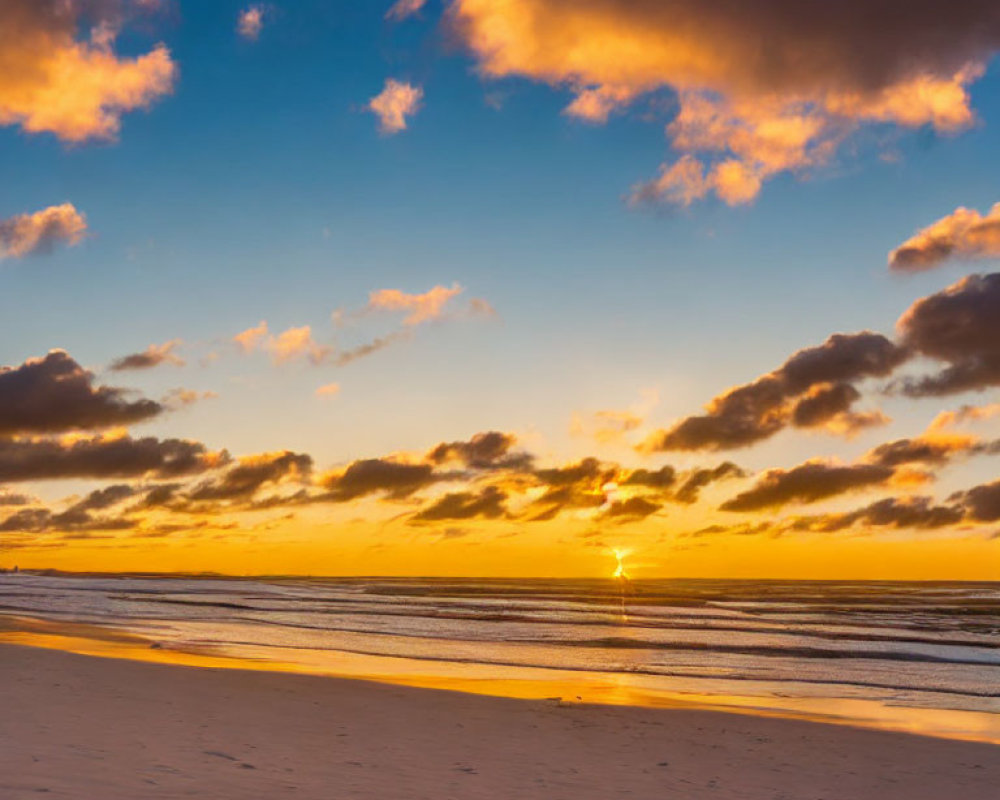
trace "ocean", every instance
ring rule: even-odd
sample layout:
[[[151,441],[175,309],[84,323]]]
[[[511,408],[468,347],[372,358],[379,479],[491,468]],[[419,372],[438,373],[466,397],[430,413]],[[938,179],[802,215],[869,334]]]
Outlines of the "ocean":
[[[58,575],[0,573],[0,612],[9,631],[41,619],[59,630],[130,634],[162,652],[207,654],[264,667],[521,696],[560,697],[565,701],[655,704],[689,703],[761,713],[791,714],[940,735],[1000,741],[1000,583],[818,582],[695,580],[536,580],[372,578],[265,578]]]

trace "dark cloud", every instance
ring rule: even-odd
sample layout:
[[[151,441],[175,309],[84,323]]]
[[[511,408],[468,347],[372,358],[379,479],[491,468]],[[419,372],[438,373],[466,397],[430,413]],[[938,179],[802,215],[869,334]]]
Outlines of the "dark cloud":
[[[307,478],[312,469],[312,459],[309,455],[286,451],[243,457],[238,463],[218,478],[203,482],[188,493],[187,498],[192,502],[244,500],[251,497],[258,489],[265,485],[278,483],[287,479],[296,479],[301,480]]]
[[[34,500],[31,496],[19,493],[12,492],[4,489],[0,489],[0,506],[20,506],[33,504]]]
[[[673,486],[677,479],[677,472],[672,466],[666,465],[657,470],[638,469],[631,471],[627,477],[619,482],[622,486],[640,486],[645,488],[666,490]]]
[[[753,511],[775,507],[791,503],[810,503],[844,493],[884,485],[893,475],[894,469],[878,464],[837,465],[819,462],[809,462],[788,470],[778,469],[768,470],[752,488],[739,494],[721,506],[721,510],[732,511]]]
[[[127,355],[114,360],[109,367],[111,371],[121,371],[149,369],[165,363],[172,364],[178,366],[183,366],[185,362],[172,351],[180,344],[180,340],[173,340],[159,345],[151,344],[143,351]]]
[[[957,454],[989,453],[996,450],[996,445],[980,442],[972,437],[939,435],[907,438],[885,443],[874,448],[865,456],[865,460],[871,463],[894,467],[906,464],[914,464],[945,465]]]
[[[889,497],[875,502],[863,508],[848,512],[798,518],[787,525],[788,529],[796,531],[835,532],[858,526],[887,527],[898,529],[936,529],[956,524],[964,519],[964,509],[953,505],[938,505],[929,497]]]
[[[1000,203],[996,203],[985,215],[975,210],[961,207],[921,231],[889,254],[889,267],[897,271],[910,272],[931,269],[951,259],[971,260],[1000,256]]]
[[[722,534],[744,536],[752,536],[764,534],[776,535],[780,533],[772,521],[755,523],[741,523],[734,525],[713,524],[681,535],[686,537],[697,538]]]
[[[871,504],[858,514],[857,518],[865,524],[879,526],[890,526],[896,528],[938,528],[954,524],[961,521],[963,515],[960,509],[948,506],[935,505],[930,497],[918,497],[916,498],[887,498]]]
[[[127,530],[135,527],[135,522],[127,517],[102,518],[93,516],[85,510],[73,508],[61,513],[55,513],[48,509],[39,508],[21,509],[0,522],[0,532],[43,533],[54,531],[70,532],[111,531]]]
[[[947,362],[948,366],[938,373],[930,376],[907,379],[901,383],[904,392],[912,396],[937,396],[1000,385],[1000,272],[987,275],[970,275],[942,291],[916,301],[899,320],[897,327],[904,343],[924,356]]]
[[[822,425],[838,415],[849,411],[852,406],[861,396],[859,390],[847,383],[836,383],[834,384],[822,384],[817,386],[796,403],[792,411],[792,424],[798,427],[808,428]]]
[[[459,492],[446,494],[412,517],[412,522],[425,522],[445,520],[461,520],[477,518],[495,519],[506,515],[505,502],[507,495],[496,487],[488,486],[478,492]]]
[[[834,334],[823,345],[798,351],[778,369],[744,385],[736,387],[713,399],[707,408],[707,414],[689,417],[679,422],[671,429],[654,433],[641,447],[648,451],[689,450],[725,450],[748,446],[772,436],[790,424],[796,424],[795,410],[788,407],[790,402],[821,386],[819,393],[799,400],[800,424],[813,425],[828,419],[832,408],[836,406],[834,413],[844,412],[858,395],[852,392],[851,381],[887,375],[907,358],[907,352],[882,335],[866,331],[856,334]]]
[[[58,439],[0,439],[0,481],[18,481],[75,478],[116,478],[144,476],[166,478],[200,473],[224,463],[230,458],[225,451],[211,452],[201,443],[188,440],[146,437],[137,439],[127,436],[115,437],[97,437],[63,441]]]
[[[575,464],[553,468],[538,469],[534,471],[535,478],[550,486],[568,486],[583,482],[597,482],[604,483],[613,479],[616,473],[615,469],[602,464],[598,459],[591,457],[583,459]]]
[[[735,464],[727,461],[714,468],[701,468],[693,470],[687,474],[683,483],[673,496],[674,501],[686,504],[694,504],[699,498],[701,489],[716,481],[727,478],[745,477],[745,472]]]
[[[119,388],[94,385],[93,374],[83,368],[64,351],[54,349],[43,358],[31,359],[17,367],[0,367],[0,437],[23,433],[50,433],[78,429],[98,429],[135,423],[149,419],[161,413],[165,407],[154,401],[142,398],[130,399],[128,391]]]
[[[73,505],[74,509],[82,511],[102,510],[118,504],[132,497],[139,491],[136,487],[126,484],[116,484],[90,492],[84,499]]]
[[[525,453],[512,453],[511,450],[516,442],[516,437],[512,434],[494,431],[475,434],[469,441],[442,442],[429,451],[426,457],[428,461],[438,465],[454,461],[460,462],[471,468],[485,470],[501,467],[508,468],[528,468],[531,463],[531,457]]]
[[[964,506],[968,519],[978,522],[994,522],[1000,519],[1000,480],[978,486],[956,495],[953,499],[959,501]]]
[[[640,496],[634,496],[625,500],[612,502],[602,515],[604,518],[617,519],[624,521],[632,521],[646,518],[660,510],[663,506],[661,504]]]
[[[398,499],[408,497],[418,490],[439,480],[430,464],[412,464],[380,458],[354,461],[343,472],[325,476],[321,484],[330,491],[326,498],[335,502],[343,502],[374,493],[385,493],[389,498]]]
[[[592,509],[601,507],[607,500],[606,494],[597,486],[584,483],[579,485],[575,484],[556,485],[550,488],[540,497],[528,506],[524,513],[525,518],[529,521],[536,522],[548,521],[553,519],[565,510],[576,509]]]

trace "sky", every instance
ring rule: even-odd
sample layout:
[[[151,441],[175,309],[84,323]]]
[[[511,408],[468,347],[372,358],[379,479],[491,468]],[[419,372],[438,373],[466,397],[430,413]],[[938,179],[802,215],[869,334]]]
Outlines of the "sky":
[[[184,0],[8,0],[0,6],[0,357],[0,566],[106,571],[207,571],[233,574],[611,576],[620,550],[632,577],[1000,579],[1000,195],[1000,10],[990,1],[809,3],[606,0],[195,3]]]

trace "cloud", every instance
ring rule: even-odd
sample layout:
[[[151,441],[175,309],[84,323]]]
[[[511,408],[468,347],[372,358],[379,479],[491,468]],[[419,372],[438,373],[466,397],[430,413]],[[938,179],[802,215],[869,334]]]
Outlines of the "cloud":
[[[533,459],[526,453],[516,453],[510,452],[516,443],[516,437],[512,434],[495,431],[490,431],[476,434],[467,441],[442,442],[430,450],[426,456],[426,460],[437,465],[453,462],[458,462],[473,469],[486,470],[501,468],[529,468]]]
[[[5,489],[0,489],[0,506],[10,507],[11,506],[20,506],[33,504],[34,500],[31,496],[20,493],[16,493]]]
[[[111,478],[144,477],[167,478],[201,473],[226,463],[229,459],[227,451],[210,451],[200,442],[181,439],[134,438],[123,433],[103,436],[84,437],[73,435],[61,438],[30,438],[0,439],[0,481],[10,482],[78,478]]]
[[[84,0],[5,0],[0,5],[0,125],[19,125],[28,133],[50,132],[67,142],[80,142],[90,139],[114,139],[119,132],[122,113],[149,106],[172,90],[178,69],[165,45],[157,44],[148,53],[132,58],[118,56],[114,49],[116,37],[129,12],[142,4],[125,2],[88,2]],[[79,31],[89,29],[89,39],[76,39]]]
[[[896,498],[890,497],[875,502],[861,509],[852,512],[799,519],[793,523],[793,529],[832,532],[859,525],[887,527],[898,529],[935,529],[956,524],[963,520],[965,512],[959,507],[938,505],[929,497],[912,497]]]
[[[366,311],[403,311],[408,312],[403,321],[404,326],[413,326],[440,319],[449,301],[464,291],[460,285],[456,283],[449,287],[438,285],[423,293],[417,294],[410,294],[397,289],[382,289],[371,292]]]
[[[623,500],[615,500],[609,503],[601,516],[605,519],[614,519],[620,521],[637,521],[647,518],[661,509],[664,505],[640,496],[633,496]]]
[[[237,19],[237,32],[243,38],[249,41],[257,41],[263,28],[265,14],[267,9],[263,4],[253,4],[239,11]]]
[[[686,504],[692,504],[698,501],[701,489],[717,481],[729,478],[745,477],[746,473],[734,463],[726,461],[713,468],[698,468],[688,473],[683,483],[673,496],[674,501]]]
[[[901,439],[879,445],[868,452],[865,457],[866,462],[894,467],[913,463],[939,466],[947,464],[954,456],[984,452],[991,452],[996,449],[994,445],[988,445],[971,436],[929,432],[917,437]]]
[[[87,512],[71,510],[57,514],[48,509],[33,508],[21,510],[0,521],[0,532],[42,533],[52,531],[75,531],[79,532],[96,531],[112,531],[125,530],[133,527],[135,523],[127,518],[95,518]]]
[[[911,396],[938,396],[1000,385],[1000,272],[987,275],[975,274],[964,278],[942,291],[916,301],[897,322],[897,329],[904,344],[924,356],[947,362],[948,366],[936,374],[920,378],[908,378],[900,384],[904,392]]]
[[[992,0],[962,0],[955,6],[887,0],[874,4],[860,0],[810,7],[808,14],[789,0],[765,0],[752,4],[731,0],[710,4],[692,0],[509,0],[454,0],[447,14],[452,31],[477,60],[480,73],[487,78],[522,77],[569,89],[574,96],[565,113],[597,124],[649,94],[668,88],[677,94],[679,111],[666,133],[680,160],[664,166],[660,178],[636,188],[634,198],[687,203],[713,192],[732,205],[750,201],[767,178],[784,171],[801,172],[828,162],[845,138],[862,124],[886,123],[908,128],[926,125],[945,133],[966,129],[974,120],[968,89],[1000,42],[1000,21]]]
[[[622,486],[635,486],[653,489],[666,490],[673,486],[677,479],[677,472],[672,466],[666,465],[654,471],[642,468],[630,471],[626,477],[618,482]]]
[[[255,351],[267,338],[269,333],[267,322],[262,320],[258,325],[247,329],[233,336],[232,340],[243,352],[248,354]]]
[[[265,346],[270,351],[274,364],[282,364],[303,358],[307,360],[314,365],[322,364],[330,357],[333,351],[331,347],[319,344],[313,339],[310,325],[300,327],[287,329],[277,336],[269,336]]]
[[[988,484],[984,484],[958,494],[953,498],[961,502],[965,508],[968,518],[977,522],[994,522],[1000,519],[1000,480]]]
[[[389,9],[385,15],[386,19],[399,21],[414,15],[418,13],[426,4],[426,0],[397,0]]]
[[[893,468],[877,464],[865,464],[843,465],[817,461],[802,464],[789,470],[773,469],[766,471],[754,486],[721,505],[719,509],[727,511],[756,511],[784,505],[790,503],[811,503],[844,493],[885,485],[894,475]]]
[[[985,216],[975,210],[961,207],[927,227],[921,230],[889,254],[888,262],[891,269],[902,272],[912,272],[932,269],[950,260],[970,260],[988,258],[1000,258],[1000,203],[996,203]]]
[[[315,395],[319,397],[331,397],[337,395],[340,391],[340,385],[337,383],[329,383],[318,387],[315,391]]]
[[[967,421],[977,421],[991,418],[1000,414],[1000,403],[994,403],[981,406],[965,405],[955,410],[944,411],[938,414],[928,427],[928,432],[939,432],[948,430]]]
[[[383,91],[370,100],[366,108],[378,117],[380,131],[385,134],[394,134],[407,129],[407,117],[413,116],[419,109],[423,93],[422,89],[405,82],[400,82],[393,79],[387,79]]]
[[[86,218],[70,202],[56,206],[52,206],[30,214],[22,214],[0,221],[0,260],[8,258],[17,258],[36,253],[48,253],[59,243],[74,245],[80,242],[87,230]]]
[[[52,350],[45,357],[28,360],[18,367],[0,367],[0,437],[21,433],[50,433],[78,429],[99,429],[131,424],[150,419],[164,412],[164,406],[152,400],[142,398],[130,399],[127,390],[106,386],[94,386],[93,374],[83,368],[63,350]]]
[[[158,345],[153,343],[143,351],[127,355],[114,360],[110,366],[110,370],[115,372],[122,371],[148,369],[166,363],[181,367],[185,364],[184,360],[174,353],[175,348],[183,343],[179,338]]]
[[[477,492],[461,492],[449,493],[435,501],[411,518],[411,522],[417,523],[447,520],[464,520],[476,518],[496,519],[506,515],[505,501],[507,495],[497,487],[488,486]]]
[[[621,410],[601,410],[589,414],[573,413],[570,423],[570,435],[590,438],[600,444],[616,444],[624,441],[626,435],[638,429],[644,423],[650,412],[659,403],[659,393],[655,390],[644,390],[641,394],[641,400],[627,409]]]
[[[309,455],[286,450],[242,457],[220,477],[202,482],[187,493],[187,499],[195,502],[245,500],[251,497],[262,487],[286,482],[303,483],[311,473],[313,462]]]
[[[338,352],[334,360],[335,366],[343,366],[370,355],[388,347],[398,341],[402,341],[410,338],[410,331],[395,331],[384,336],[378,337],[370,341],[349,349]]]
[[[200,391],[181,388],[177,388],[168,392],[162,399],[163,405],[171,410],[175,410],[193,405],[204,400],[217,398],[218,394],[213,391]]]
[[[791,424],[801,427],[829,426],[839,415],[843,415],[859,395],[847,382],[886,375],[907,358],[908,353],[881,335],[867,331],[855,334],[834,334],[822,345],[797,351],[779,368],[747,384],[735,387],[713,399],[708,405],[706,414],[684,418],[670,429],[654,432],[639,448],[645,451],[694,450],[728,450],[747,446],[771,437]]]
[[[423,463],[410,463],[382,458],[355,460],[343,470],[328,473],[320,478],[320,484],[329,490],[328,499],[334,502],[343,502],[371,494],[382,493],[392,499],[402,499],[437,481],[438,477],[434,475],[432,465]]]

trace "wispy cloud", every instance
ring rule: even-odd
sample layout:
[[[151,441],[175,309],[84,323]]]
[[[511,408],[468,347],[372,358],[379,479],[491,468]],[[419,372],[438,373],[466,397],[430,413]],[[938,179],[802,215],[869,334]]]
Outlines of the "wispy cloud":
[[[418,13],[426,5],[426,0],[397,0],[389,9],[385,14],[385,18],[397,21],[405,19]]]
[[[145,350],[115,359],[111,364],[109,370],[117,372],[131,370],[149,369],[164,364],[171,364],[175,366],[183,366],[186,362],[173,351],[183,343],[179,338],[160,344],[151,344]]]

